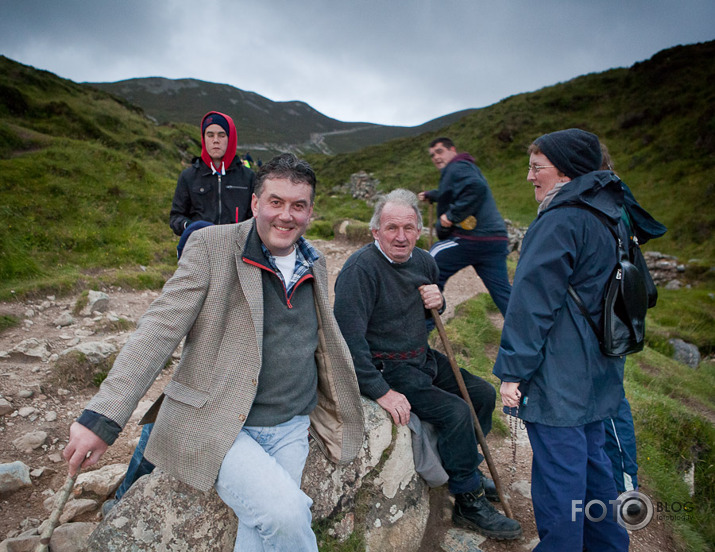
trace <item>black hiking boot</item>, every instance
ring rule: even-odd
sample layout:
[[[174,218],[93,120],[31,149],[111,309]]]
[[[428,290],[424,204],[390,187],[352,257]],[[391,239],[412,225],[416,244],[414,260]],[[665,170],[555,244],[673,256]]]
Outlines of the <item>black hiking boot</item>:
[[[522,536],[522,530],[518,521],[508,518],[496,510],[486,499],[484,489],[481,488],[475,491],[455,495],[455,504],[452,519],[455,525],[469,529],[487,537],[499,540],[507,540],[516,539]]]

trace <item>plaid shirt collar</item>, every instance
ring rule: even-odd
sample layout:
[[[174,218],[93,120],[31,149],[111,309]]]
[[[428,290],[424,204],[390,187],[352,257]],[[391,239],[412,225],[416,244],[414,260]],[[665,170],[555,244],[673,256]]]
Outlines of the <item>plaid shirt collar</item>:
[[[311,271],[313,264],[320,256],[318,252],[302,235],[296,243],[296,261],[293,275],[289,283],[283,282],[286,287],[286,293],[290,293],[295,284],[304,276]],[[264,255],[270,267],[278,276],[283,281],[283,276],[276,264],[274,257],[263,243],[260,244]]]

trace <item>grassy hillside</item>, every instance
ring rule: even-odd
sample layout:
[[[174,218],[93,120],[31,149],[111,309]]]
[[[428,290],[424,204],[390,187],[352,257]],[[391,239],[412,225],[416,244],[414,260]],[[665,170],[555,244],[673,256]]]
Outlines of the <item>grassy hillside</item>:
[[[158,126],[145,117],[140,110],[105,93],[8,60],[0,56],[0,271],[0,298],[29,289],[62,290],[104,269],[129,270],[117,278],[157,285],[175,268],[174,240],[168,225],[168,211],[178,173],[184,161],[200,151],[199,132],[185,125]]]
[[[445,128],[336,156],[311,156],[321,183],[316,213],[329,221],[343,215],[366,219],[370,209],[360,202],[331,197],[328,191],[358,170],[368,170],[381,180],[384,190],[402,186],[417,190],[435,187],[438,175],[426,156],[427,141],[441,134],[451,135],[461,149],[473,153],[491,184],[503,215],[524,226],[533,219],[536,207],[531,187],[526,181],[526,146],[542,133],[575,125],[598,133],[609,146],[619,172],[645,207],[670,228],[665,237],[645,246],[676,255],[683,261],[698,257],[705,273],[715,262],[715,250],[712,246],[715,144],[715,42],[669,49],[634,67],[588,75],[529,94],[517,95],[462,117]],[[39,286],[62,275],[71,280],[101,268],[148,267],[144,280],[165,274],[173,267],[173,237],[166,223],[174,183],[183,163],[200,151],[197,127],[181,123],[158,125],[132,104],[87,85],[81,85],[0,57],[0,63],[0,187],[3,231],[0,240],[0,296],[6,296],[10,288]]]
[[[713,241],[715,185],[712,175],[715,167],[715,65],[715,41],[703,44],[670,49],[630,68],[588,75],[532,93],[514,96],[468,115],[444,129],[367,148],[353,154],[312,158],[325,189],[346,180],[346,175],[361,169],[375,174],[386,191],[400,186],[415,190],[434,188],[439,176],[426,155],[428,141],[440,135],[451,136],[460,150],[470,152],[476,159],[490,183],[502,214],[519,224],[526,225],[535,217],[536,207],[531,186],[526,180],[527,146],[541,134],[564,128],[578,127],[597,133],[608,146],[614,158],[616,171],[633,190],[641,203],[670,228],[665,237],[645,246],[679,256],[684,261],[698,257],[707,268],[715,263]]]

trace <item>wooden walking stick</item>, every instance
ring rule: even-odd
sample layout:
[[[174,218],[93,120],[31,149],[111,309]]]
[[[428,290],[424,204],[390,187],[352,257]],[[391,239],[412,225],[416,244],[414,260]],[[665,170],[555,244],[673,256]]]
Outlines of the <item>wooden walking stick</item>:
[[[81,464],[73,476],[68,475],[62,488],[57,495],[55,501],[55,505],[50,517],[48,525],[43,531],[40,538],[40,542],[34,552],[48,552],[52,534],[58,525],[61,514],[74,486],[77,478],[81,470]]]
[[[456,362],[454,354],[444,328],[441,318],[437,309],[430,309],[436,326],[446,352],[456,380],[460,389],[463,398],[468,405],[473,416],[475,429],[478,441],[480,445],[505,513],[507,517],[514,519],[511,509],[502,490],[501,482],[487,445],[483,432],[460,370]]]

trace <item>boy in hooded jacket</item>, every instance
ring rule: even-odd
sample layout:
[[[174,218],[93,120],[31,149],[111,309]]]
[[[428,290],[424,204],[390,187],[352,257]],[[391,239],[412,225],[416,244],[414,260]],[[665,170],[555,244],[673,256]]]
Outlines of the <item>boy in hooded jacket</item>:
[[[219,224],[237,223],[251,218],[251,199],[254,186],[255,174],[241,163],[236,155],[237,141],[237,131],[231,116],[212,110],[204,116],[201,123],[202,141],[202,151],[200,156],[193,159],[191,166],[182,171],[178,179],[170,214],[170,226],[176,235],[181,236],[193,222],[203,221]]]

